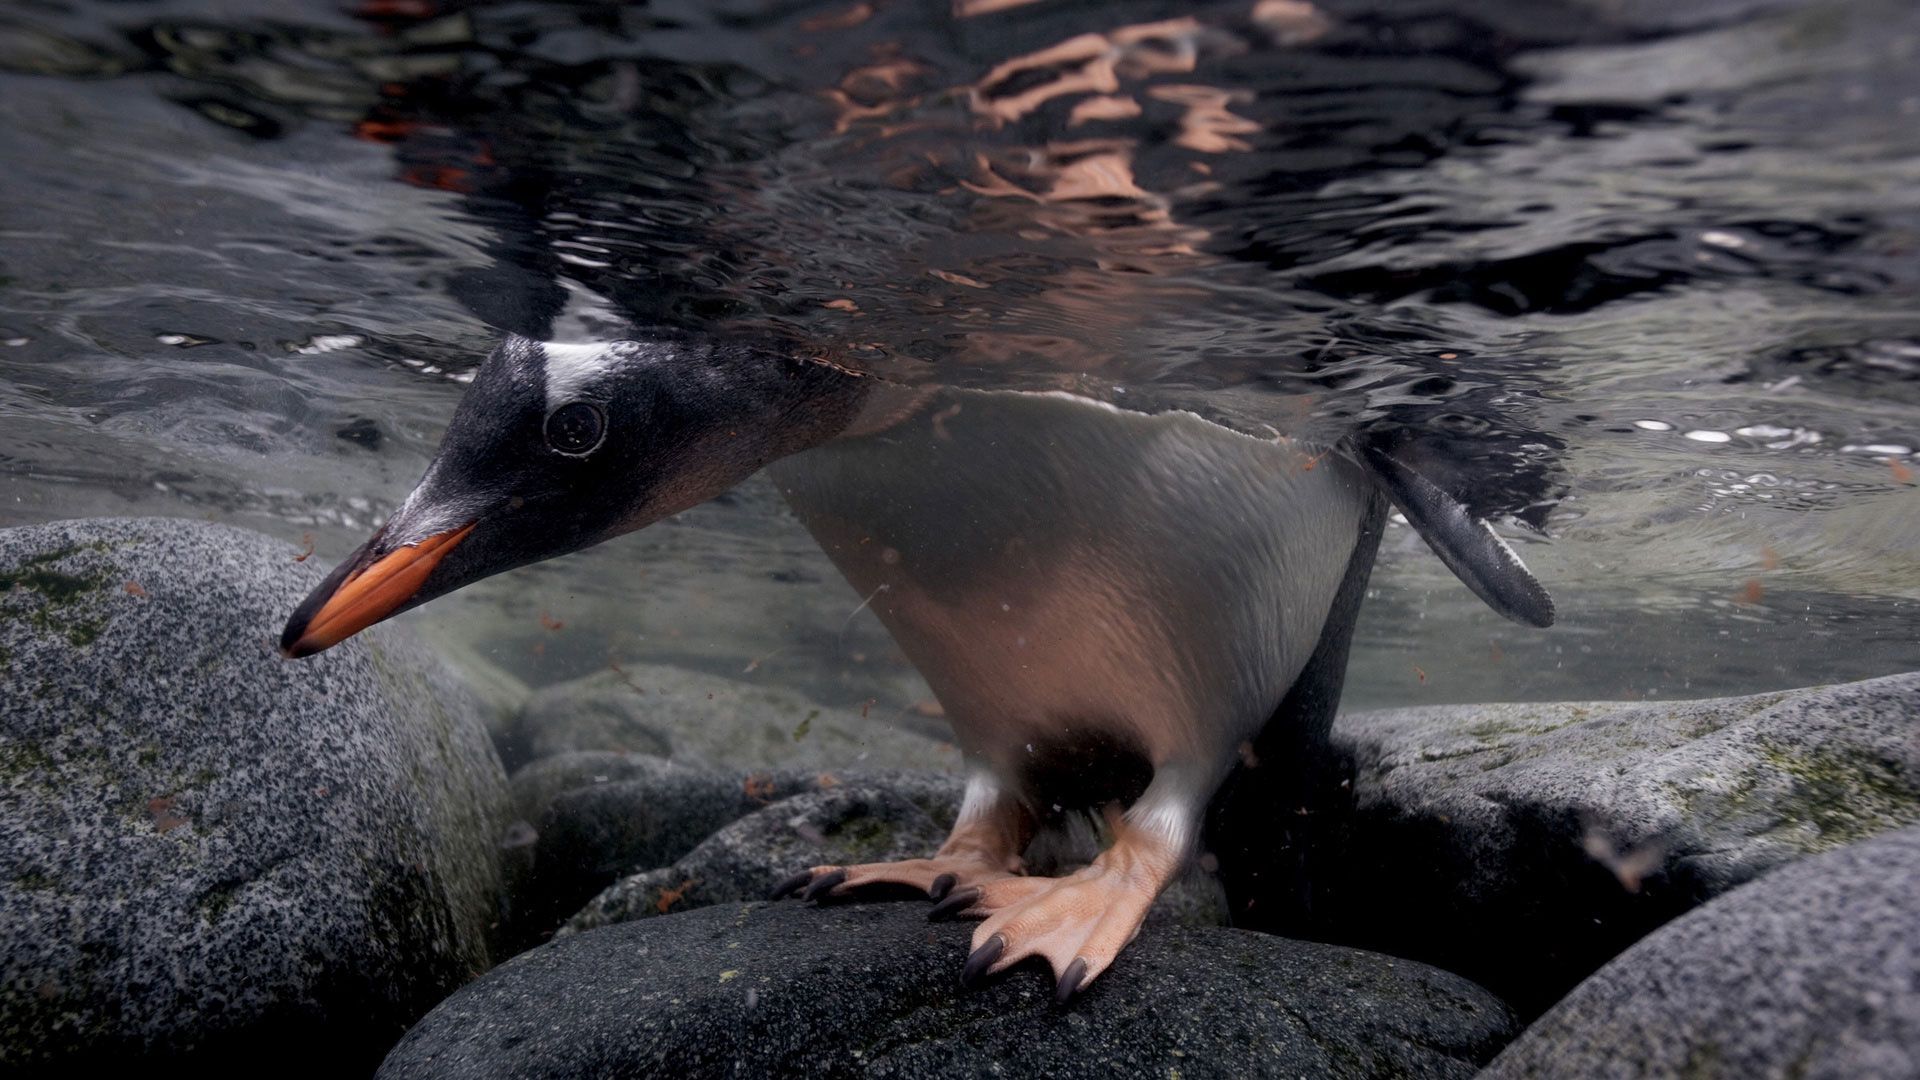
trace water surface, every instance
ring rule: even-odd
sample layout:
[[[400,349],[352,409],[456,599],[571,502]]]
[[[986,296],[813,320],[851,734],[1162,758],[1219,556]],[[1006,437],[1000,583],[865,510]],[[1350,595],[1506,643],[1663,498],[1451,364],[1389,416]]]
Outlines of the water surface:
[[[1562,624],[1545,633],[1506,625],[1464,590],[1402,524],[1390,530],[1357,640],[1348,703],[1706,696],[1910,670],[1920,649],[1920,10],[1908,3],[1071,3],[1067,2],[508,4],[372,0],[360,4],[34,3],[0,9],[0,525],[115,512],[233,520],[342,557],[407,493],[496,327],[573,341],[644,325],[757,334],[893,379],[1077,392],[1132,408],[1186,408],[1239,429],[1331,439],[1357,427],[1398,428],[1454,452],[1469,489],[1558,597]],[[904,710],[925,693],[764,482],[736,494],[602,549],[479,584],[406,618],[542,683],[648,657],[800,686],[844,706],[879,697]]]

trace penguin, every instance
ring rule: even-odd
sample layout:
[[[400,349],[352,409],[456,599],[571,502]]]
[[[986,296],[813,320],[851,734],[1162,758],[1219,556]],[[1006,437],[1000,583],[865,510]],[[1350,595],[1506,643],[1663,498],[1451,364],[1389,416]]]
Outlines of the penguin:
[[[559,345],[509,336],[484,360],[420,483],[389,520],[296,608],[280,641],[287,657],[311,656],[372,624],[485,576],[590,546],[703,502],[766,467],[799,519],[892,634],[940,700],[966,763],[966,791],[949,839],[926,859],[804,869],[773,891],[822,901],[878,886],[909,887],[936,901],[931,916],[979,918],[960,977],[968,985],[1036,955],[1048,964],[1063,1002],[1100,977],[1138,931],[1152,901],[1196,855],[1207,809],[1252,742],[1292,723],[1314,728],[1298,744],[1323,743],[1352,627],[1390,503],[1477,595],[1515,622],[1551,625],[1553,601],[1507,545],[1388,439],[1350,438],[1335,446],[1248,436],[1185,412],[1146,414],[1069,393],[903,386],[761,345],[666,339]],[[1056,878],[1026,873],[1021,857],[1044,821],[1078,809],[1106,813],[1113,840],[1090,864]],[[1317,698],[1315,717],[1293,717],[1281,705]]]

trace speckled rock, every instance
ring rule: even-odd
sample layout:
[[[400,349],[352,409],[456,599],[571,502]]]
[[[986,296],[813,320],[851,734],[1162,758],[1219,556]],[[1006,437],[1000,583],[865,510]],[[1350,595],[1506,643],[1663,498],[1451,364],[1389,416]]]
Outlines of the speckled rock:
[[[563,934],[730,901],[761,899],[775,883],[812,866],[894,861],[928,857],[945,841],[959,792],[957,783],[939,799],[933,783],[947,778],[880,774],[793,796],[746,816],[717,832],[673,866],[628,875],[593,898],[559,931]],[[1147,925],[1225,926],[1225,897],[1216,880],[1195,868],[1163,892],[1148,911]],[[1097,850],[1091,831],[1060,843],[1044,873],[1064,874],[1088,861]]]
[[[673,865],[625,877],[596,896],[561,929],[567,933],[724,902],[764,898],[775,883],[809,866],[904,860],[928,856],[944,841],[946,830],[912,802],[880,787],[842,785],[790,797],[738,820],[714,834]]]
[[[788,768],[719,770],[689,765],[644,754],[612,751],[583,751],[560,754],[531,763],[514,773],[511,782],[515,815],[530,822],[544,821],[560,798],[591,789],[621,793],[630,814],[658,814],[672,812],[670,800],[657,795],[657,784],[670,777],[702,776],[714,791],[726,793],[718,811],[702,811],[700,802],[689,806],[687,812],[697,819],[686,828],[704,837],[728,821],[797,793],[828,788],[844,783],[870,783],[883,786],[915,803],[938,821],[951,825],[964,790],[962,781],[956,774],[888,769],[822,769]]]
[[[919,813],[931,815],[943,836],[956,810],[963,786],[957,777],[886,770],[835,771],[790,769],[721,772],[635,754],[580,752],[543,759],[514,774],[516,805],[524,816],[527,864],[514,878],[510,943],[520,947],[540,939],[597,894],[628,874],[668,868],[730,823],[792,796],[846,786],[879,786],[915,805]],[[742,895],[755,895],[771,885],[770,881]]]
[[[970,1077],[991,1075],[1073,1077],[1154,1076],[1469,1077],[1512,1035],[1512,1016],[1498,1000],[1465,979],[1429,967],[1360,951],[1226,929],[1163,928],[1143,933],[1112,968],[1067,1010],[1053,1005],[1051,977],[1024,966],[974,992],[957,987],[972,925],[926,922],[924,904],[813,905],[789,903],[723,905],[576,934],[517,957],[453,996],[408,1033],[379,1070],[385,1080],[642,1076]]]
[[[271,1047],[273,1059],[346,1072],[368,1067],[412,1019],[487,965],[499,884],[494,845],[505,811],[505,780],[474,705],[453,676],[400,633],[379,631],[307,662],[283,661],[273,646],[284,618],[322,575],[290,545],[244,530],[184,520],[106,518],[0,531],[0,673],[7,707],[0,711],[0,1072],[62,1071],[129,1061],[229,1069]]]
[[[1354,759],[1351,814],[1328,813],[1299,908],[1268,914],[1277,929],[1414,956],[1464,973],[1499,992],[1525,1014],[1537,1013],[1615,954],[1666,921],[1773,868],[1920,819],[1920,673],[1836,686],[1693,703],[1448,706],[1343,716],[1333,738]]]
[[[716,768],[758,768],[779,767],[955,770],[960,765],[958,749],[879,715],[862,716],[860,708],[830,708],[794,691],[705,674],[674,666],[634,664],[536,691],[501,743],[509,769],[543,757],[575,751],[623,751],[643,753]]]
[[[1920,1076],[1920,830],[1911,828],[1779,869],[1658,930],[1581,984],[1493,1063],[1486,1080],[1577,1076],[1605,1080],[1651,1077],[1694,1077],[1703,1080],[1900,1080]]]

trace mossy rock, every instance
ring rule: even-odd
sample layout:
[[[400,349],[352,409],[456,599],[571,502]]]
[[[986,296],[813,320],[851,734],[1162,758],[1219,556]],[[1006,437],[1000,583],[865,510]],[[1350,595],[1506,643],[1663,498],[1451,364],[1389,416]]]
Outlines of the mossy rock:
[[[1341,716],[1332,737],[1353,766],[1345,801],[1306,820],[1302,872],[1274,895],[1264,925],[1419,957],[1471,975],[1528,1013],[1538,1013],[1602,964],[1663,923],[1776,868],[1920,821],[1920,672],[1848,684],[1724,699],[1654,703],[1601,702],[1428,707]]]
[[[282,621],[322,574],[291,545],[241,529],[173,519],[104,519],[0,530],[0,651],[6,703],[0,725],[0,1072],[25,1073],[127,1065],[226,1068],[270,1052],[317,1069],[364,1070],[419,1013],[488,964],[499,893],[497,842],[505,808],[505,780],[474,705],[455,678],[400,631],[381,630],[307,662],[284,661],[274,646]]]

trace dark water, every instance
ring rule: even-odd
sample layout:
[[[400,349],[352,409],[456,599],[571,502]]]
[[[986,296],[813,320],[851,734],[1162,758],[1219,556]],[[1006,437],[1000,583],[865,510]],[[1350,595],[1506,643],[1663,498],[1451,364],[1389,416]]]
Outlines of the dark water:
[[[375,0],[352,4],[9,3],[0,22],[0,525],[99,513],[199,514],[313,542],[330,563],[377,525],[417,478],[465,379],[501,327],[571,341],[618,334],[632,324],[759,334],[894,379],[1074,391],[1135,408],[1186,408],[1241,429],[1333,438],[1357,426],[1394,428],[1452,452],[1480,510],[1495,515],[1560,601],[1562,625],[1544,634],[1501,623],[1399,526],[1390,532],[1357,643],[1349,703],[1708,695],[1883,674],[1920,665],[1920,13],[1913,3],[1073,3],[505,4]],[[409,617],[540,682],[647,656],[805,685],[833,700],[919,696],[878,628],[761,483],[596,552],[494,579]]]

